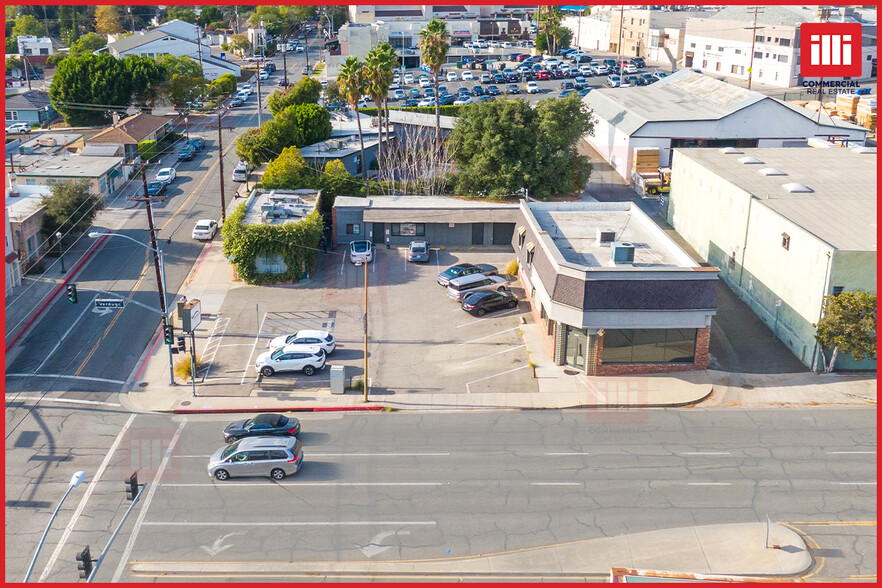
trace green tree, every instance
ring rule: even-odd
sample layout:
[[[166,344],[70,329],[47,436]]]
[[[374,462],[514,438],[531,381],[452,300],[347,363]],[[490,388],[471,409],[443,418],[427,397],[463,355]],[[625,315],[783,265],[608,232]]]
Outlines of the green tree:
[[[90,32],[76,40],[70,47],[69,55],[74,56],[89,53],[107,46],[107,39],[103,36]]]
[[[38,21],[33,15],[25,14],[15,19],[15,23],[12,29],[12,37],[25,36],[31,35],[39,37],[44,37],[47,33],[45,26]]]
[[[191,8],[184,6],[168,6],[166,13],[167,15],[167,20],[180,20],[188,23],[195,24],[197,20],[195,13]]]
[[[304,177],[308,167],[298,148],[291,146],[282,150],[281,154],[267,165],[266,170],[261,180],[261,185],[266,189],[295,189],[303,187]]]
[[[539,163],[529,177],[527,187],[531,190],[530,194],[540,198],[566,192],[582,192],[592,169],[588,159],[577,152],[577,144],[584,135],[593,133],[593,125],[590,112],[578,94],[574,93],[563,99],[546,99],[539,102],[536,107],[536,158]]]
[[[165,70],[166,75],[169,79],[174,75],[182,75],[192,77],[202,77],[203,73],[199,62],[187,56],[177,57],[167,54],[157,58],[157,63]]]
[[[280,153],[285,148],[291,146],[302,147],[326,140],[331,136],[330,112],[315,104],[306,103],[288,107],[275,118],[265,123],[263,133],[265,141],[265,147],[273,153]]]
[[[173,74],[169,80],[163,86],[163,95],[172,106],[179,109],[185,107],[187,102],[193,101],[203,96],[206,91],[209,82],[204,78],[200,76],[193,76],[182,74]]]
[[[201,6],[201,11],[197,21],[200,26],[204,27],[209,24],[224,20],[223,19],[223,15],[221,11],[217,6],[209,5],[205,6]]]
[[[385,107],[388,117],[388,105],[387,100],[390,87],[392,83],[394,70],[397,60],[394,48],[388,42],[382,42],[375,47],[367,54],[365,63],[366,81],[366,91],[372,98],[378,109],[379,129],[378,162],[382,160],[383,134],[383,112]]]
[[[335,79],[329,82],[324,88],[324,101],[326,105],[334,102],[346,102]]]
[[[349,21],[349,11],[347,5],[332,5],[330,6],[324,6],[322,20],[324,23],[333,24],[333,32],[336,32],[344,24]]]
[[[442,67],[446,63],[450,47],[450,35],[445,22],[437,18],[433,18],[424,29],[419,31],[419,37],[418,46],[421,52],[422,62],[428,66],[433,75],[434,91],[435,97],[439,96],[439,78]],[[440,111],[440,102],[436,99],[435,103],[436,117],[436,140],[439,150],[441,142]]]
[[[16,70],[23,71],[24,69],[24,65],[21,59],[13,55],[7,58],[5,62],[5,66],[6,72],[11,72]]]
[[[229,46],[232,51],[240,54],[243,57],[245,52],[251,49],[251,44],[246,35],[240,34],[235,34],[230,39]]]
[[[61,35],[67,35],[69,38],[73,36],[76,31],[74,12],[75,7],[67,5],[58,6],[58,11],[59,27]],[[76,40],[75,36],[72,40]]]
[[[216,81],[220,83],[223,90],[226,94],[231,94],[235,92],[237,87],[237,81],[236,77],[232,74],[222,74]]]
[[[337,85],[343,97],[355,111],[360,145],[360,154],[362,165],[362,179],[367,180],[367,167],[364,151],[364,143],[358,107],[358,103],[364,95],[367,83],[364,64],[354,56],[349,56],[344,62],[337,75]]]
[[[255,168],[271,158],[272,154],[267,150],[263,136],[263,127],[251,128],[240,134],[236,139],[236,153],[239,158]]]
[[[98,33],[107,34],[115,34],[123,32],[123,28],[120,21],[119,13],[115,5],[102,5],[95,8],[95,29]]]
[[[137,145],[139,156],[145,161],[155,160],[158,154],[157,140],[142,140]]]
[[[268,100],[268,106],[273,116],[277,116],[284,110],[290,106],[300,104],[311,103],[316,104],[320,96],[322,88],[320,83],[312,77],[307,76],[303,78],[295,84],[287,89],[282,91],[276,91],[271,94]]]
[[[262,20],[268,33],[273,36],[281,35],[290,28],[293,22],[289,14],[289,10],[287,6],[264,5],[259,5],[249,19],[249,23],[254,26],[258,26]]]
[[[67,58],[60,63],[55,72],[48,94],[54,109],[62,115],[69,126],[85,126],[106,123],[110,121],[112,111],[117,107],[123,111],[128,107],[132,94],[132,84],[123,62],[106,53],[101,55],[87,54]],[[106,110],[80,109],[81,104],[102,105]]]
[[[152,105],[161,94],[162,86],[165,80],[166,72],[153,58],[128,55],[122,61],[130,82],[134,100],[138,103]]]
[[[294,16],[299,19],[299,23],[307,19],[307,18],[315,16],[317,11],[317,7],[312,5],[302,5],[291,6],[292,10]]]
[[[864,291],[843,292],[836,296],[824,296],[824,314],[817,324],[812,325],[818,329],[815,337],[821,348],[821,354],[826,373],[834,371],[837,356],[840,351],[851,356],[856,362],[869,358],[876,359],[877,339],[876,296]],[[827,362],[825,349],[833,349],[829,363]]]
[[[91,193],[88,182],[82,181],[68,181],[55,184],[51,187],[51,194],[43,197],[42,203],[45,208],[42,229],[45,234],[50,235],[60,232],[64,235],[71,233],[76,235],[81,233],[91,226],[97,212],[103,208],[103,201],[100,196]]]

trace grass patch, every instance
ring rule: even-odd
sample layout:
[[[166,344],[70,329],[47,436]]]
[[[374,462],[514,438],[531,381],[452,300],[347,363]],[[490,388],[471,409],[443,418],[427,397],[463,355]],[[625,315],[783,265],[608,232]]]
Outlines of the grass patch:
[[[190,379],[191,373],[191,356],[188,354],[174,362],[174,372],[176,377],[186,381]],[[198,355],[196,357],[196,368],[197,372],[206,365]]]
[[[350,390],[354,390],[359,392],[363,392],[364,390],[364,381],[362,380],[358,380],[354,382],[353,382],[348,389]]]

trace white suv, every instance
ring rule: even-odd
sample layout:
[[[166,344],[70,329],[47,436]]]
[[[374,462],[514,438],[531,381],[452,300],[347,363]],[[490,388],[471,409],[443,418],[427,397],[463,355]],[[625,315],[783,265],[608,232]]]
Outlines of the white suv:
[[[368,240],[362,240],[360,241],[354,241],[350,243],[349,255],[351,263],[356,263],[360,262],[367,263],[373,261],[372,243]]]
[[[528,94],[540,93],[540,88],[537,82],[533,81],[527,82],[526,89],[526,90]]]
[[[318,370],[322,369],[326,362],[326,354],[320,345],[289,345],[282,348],[260,354],[255,363],[255,370],[267,378],[278,372],[289,371],[299,371],[307,376],[311,376]]]
[[[26,123],[14,123],[6,128],[6,134],[26,134],[31,132],[30,126]]]

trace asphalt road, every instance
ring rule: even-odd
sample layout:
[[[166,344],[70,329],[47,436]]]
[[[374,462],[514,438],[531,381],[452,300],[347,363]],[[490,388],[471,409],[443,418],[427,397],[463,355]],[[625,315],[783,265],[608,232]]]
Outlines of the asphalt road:
[[[820,578],[857,579],[875,574],[875,413],[869,409],[717,411],[686,409],[610,412],[572,410],[531,412],[327,414],[301,415],[305,463],[300,473],[278,484],[264,478],[235,479],[221,484],[207,476],[206,457],[223,444],[219,431],[233,416],[176,418],[142,415],[134,416],[123,442],[106,459],[99,448],[109,446],[123,415],[103,413],[101,435],[86,435],[70,421],[53,434],[55,446],[77,443],[69,461],[51,461],[36,499],[54,502],[74,469],[96,472],[98,462],[107,459],[107,467],[45,579],[70,582],[77,575],[72,554],[88,543],[98,553],[127,506],[120,480],[137,468],[141,479],[152,483],[102,567],[98,581],[158,580],[130,575],[128,562],[188,561],[211,562],[242,562],[242,580],[249,577],[249,562],[402,560],[484,555],[585,539],[684,526],[771,520],[797,527],[816,548],[817,565],[809,572]],[[7,554],[7,580],[19,580],[37,534],[17,535]],[[31,464],[46,450],[44,434],[29,420],[39,439],[29,449],[6,443],[9,463]],[[79,490],[57,523],[37,570],[41,575],[83,490]],[[27,475],[9,480],[7,493],[23,496],[30,481]],[[37,521],[47,520],[48,511],[41,507]],[[41,408],[36,414],[48,416],[54,408]]]

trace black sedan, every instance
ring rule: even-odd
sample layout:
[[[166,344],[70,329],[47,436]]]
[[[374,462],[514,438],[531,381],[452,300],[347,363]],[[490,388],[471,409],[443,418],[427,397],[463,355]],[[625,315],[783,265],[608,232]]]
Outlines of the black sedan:
[[[496,85],[489,85],[486,90],[487,94],[491,96],[496,96],[501,95],[501,92]]]
[[[506,92],[509,94],[520,94],[520,90],[518,86],[515,84],[508,84],[506,88]]]
[[[456,97],[450,94],[442,94],[438,99],[438,103],[443,106],[448,105],[453,105],[456,99]]]
[[[470,294],[465,297],[461,305],[462,309],[471,314],[479,317],[483,316],[488,312],[505,308],[512,309],[517,307],[518,303],[518,299],[515,295],[508,291],[482,291]]]
[[[237,421],[227,425],[223,432],[224,439],[228,444],[242,438],[254,436],[297,436],[302,428],[298,419],[277,414],[268,413],[258,415],[250,419]]]

